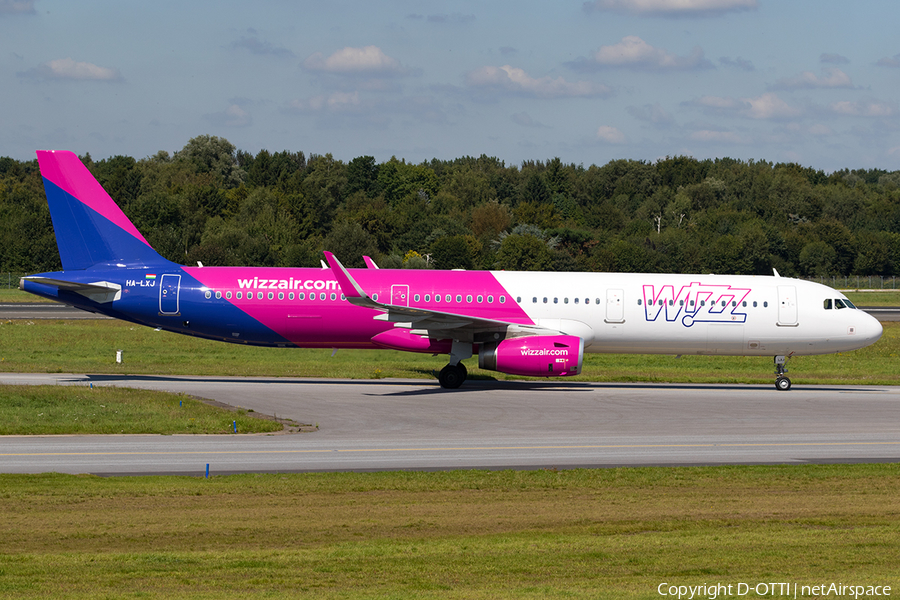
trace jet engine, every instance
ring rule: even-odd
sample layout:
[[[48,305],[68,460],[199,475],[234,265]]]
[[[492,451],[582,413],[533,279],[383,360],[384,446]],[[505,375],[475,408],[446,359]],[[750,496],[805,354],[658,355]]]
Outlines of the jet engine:
[[[584,340],[578,336],[562,335],[553,336],[533,336],[508,339],[497,342],[482,343],[478,354],[479,368],[517,375],[543,377],[570,376],[581,373],[584,353]]]

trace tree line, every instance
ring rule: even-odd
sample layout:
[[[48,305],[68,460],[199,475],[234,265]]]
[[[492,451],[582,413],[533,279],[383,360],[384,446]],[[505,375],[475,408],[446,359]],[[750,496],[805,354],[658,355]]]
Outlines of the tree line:
[[[567,164],[556,158],[508,165],[493,156],[467,157],[414,164],[395,158],[378,164],[372,156],[359,156],[346,163],[331,156],[288,151],[247,153],[220,137],[202,135],[171,155],[164,151],[139,160],[121,155],[95,161],[89,154],[80,158],[148,240],[164,257],[182,264],[265,266],[319,266],[323,248],[332,251],[348,266],[364,266],[362,255],[372,256],[382,268],[405,268],[771,274],[773,267],[786,276],[900,275],[900,172],[843,169],[830,174],[796,164],[723,158],[700,160],[680,155],[655,161],[614,160],[602,166]],[[58,270],[60,264],[37,161],[18,161],[4,156],[0,161],[0,271],[35,272]]]

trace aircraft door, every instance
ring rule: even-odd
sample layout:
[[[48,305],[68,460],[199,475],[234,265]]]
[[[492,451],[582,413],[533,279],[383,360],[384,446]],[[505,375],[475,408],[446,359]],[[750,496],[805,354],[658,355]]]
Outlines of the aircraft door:
[[[796,290],[795,286],[781,286],[777,286],[778,294],[778,320],[777,324],[781,326],[798,326],[798,312]]]
[[[397,306],[409,306],[409,286],[404,284],[391,285],[391,304]]]
[[[619,323],[624,322],[624,292],[620,289],[608,289],[606,296],[606,314],[605,321],[608,323]]]
[[[161,315],[175,315],[179,314],[180,308],[180,283],[181,275],[177,274],[163,274],[161,280],[159,302],[159,310]]]

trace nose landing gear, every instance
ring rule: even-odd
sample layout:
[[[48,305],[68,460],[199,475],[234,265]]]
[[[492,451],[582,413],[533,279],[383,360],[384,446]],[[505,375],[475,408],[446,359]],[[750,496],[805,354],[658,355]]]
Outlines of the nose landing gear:
[[[790,390],[792,384],[789,378],[784,375],[787,371],[786,364],[788,356],[780,355],[774,357],[775,371],[776,376],[775,385],[776,389],[780,391],[785,391]]]

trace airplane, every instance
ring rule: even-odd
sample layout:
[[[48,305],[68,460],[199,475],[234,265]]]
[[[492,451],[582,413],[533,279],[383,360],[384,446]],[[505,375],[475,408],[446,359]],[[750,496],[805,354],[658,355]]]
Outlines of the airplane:
[[[37,151],[63,270],[22,277],[19,289],[91,312],[171,332],[239,344],[291,348],[388,348],[402,351],[450,355],[438,378],[441,388],[458,388],[468,376],[464,361],[477,355],[479,368],[522,376],[561,377],[581,374],[585,353],[774,356],[776,390],[790,390],[785,363],[792,356],[845,352],[870,345],[882,336],[882,325],[833,288],[788,277],[736,275],[407,270],[381,269],[367,256],[365,269],[348,269],[328,250],[321,268],[179,266],[158,254],[73,152]]]

